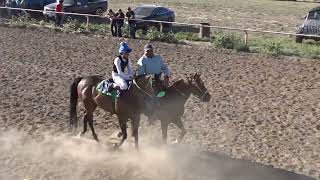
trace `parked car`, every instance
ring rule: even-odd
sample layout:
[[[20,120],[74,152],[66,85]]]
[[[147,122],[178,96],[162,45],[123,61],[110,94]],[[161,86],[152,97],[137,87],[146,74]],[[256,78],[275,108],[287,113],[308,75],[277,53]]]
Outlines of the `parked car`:
[[[106,11],[108,7],[108,3],[107,0],[64,0],[64,12],[78,13],[83,14],[88,14],[101,15]],[[55,8],[57,4],[57,2],[55,3],[49,4],[44,7],[44,11],[43,13],[47,18],[51,18],[55,16]]]
[[[315,8],[314,8],[308,12],[302,25],[298,27],[298,29],[296,33],[301,34],[320,35],[320,6]],[[303,36],[296,36],[296,43],[302,43],[303,41],[303,39],[312,39],[319,42],[320,38]]]
[[[8,7],[20,8],[27,9],[42,10],[46,4],[47,5],[56,2],[56,0],[7,0],[5,5]],[[27,14],[27,13],[34,17],[34,18],[39,17],[39,13],[41,16],[41,13],[37,12],[28,11],[12,10],[8,10],[8,14]]]
[[[142,5],[137,7],[133,10],[135,13],[135,17],[136,19],[149,20],[166,21],[169,22],[175,22],[175,12],[172,10],[166,7],[155,5]],[[136,23],[136,28],[139,29],[146,29],[151,26],[159,27],[159,23],[157,23],[142,21],[137,20]],[[166,27],[173,25],[171,24],[164,24]]]

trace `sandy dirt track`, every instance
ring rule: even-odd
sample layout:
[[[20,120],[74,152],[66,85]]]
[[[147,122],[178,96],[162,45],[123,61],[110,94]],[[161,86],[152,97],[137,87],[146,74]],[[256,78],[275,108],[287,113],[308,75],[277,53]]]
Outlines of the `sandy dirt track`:
[[[320,66],[320,60],[303,59],[292,57],[272,57],[254,54],[245,54],[215,49],[204,45],[179,45],[160,43],[153,43],[157,52],[161,54],[168,63],[173,72],[174,80],[183,77],[187,74],[195,72],[202,72],[202,76],[212,96],[210,103],[203,103],[194,97],[189,100],[186,105],[187,110],[183,118],[184,124],[188,131],[184,143],[215,152],[221,152],[236,158],[242,158],[311,176],[320,179]],[[68,111],[69,85],[74,77],[96,74],[109,75],[112,67],[112,57],[116,56],[119,39],[107,37],[91,37],[73,34],[60,33],[47,30],[34,30],[0,27],[0,118],[1,142],[8,138],[7,145],[0,148],[0,166],[13,168],[2,169],[0,173],[4,176],[16,179],[10,171],[21,172],[29,166],[15,166],[20,163],[28,160],[24,153],[35,153],[30,148],[38,149],[53,146],[47,146],[43,133],[64,134],[67,130]],[[102,111],[97,111],[95,118],[95,124],[97,133],[102,141],[114,133],[117,126],[115,117],[108,118]],[[140,135],[148,141],[160,141],[159,124],[150,132],[143,121]],[[134,51],[130,56],[135,63],[141,55],[145,41],[137,40],[128,40]],[[41,163],[29,172],[46,171],[45,167],[63,166],[60,161],[52,165],[50,160]],[[83,174],[97,172],[94,177],[104,177],[104,168],[96,171],[89,169],[82,169]],[[178,132],[176,127],[172,126],[168,135],[174,140]],[[51,148],[37,153],[37,157],[44,156],[51,152]],[[56,179],[50,170],[48,175],[37,179]],[[20,145],[29,140],[34,144]],[[53,138],[49,142],[64,142]],[[91,134],[87,133],[86,137],[91,140]],[[149,140],[145,134],[152,134]],[[37,139],[42,142],[37,147]],[[68,169],[73,172],[79,169]],[[80,115],[82,107],[77,111]],[[86,146],[93,152],[97,151]],[[14,160],[11,157],[21,157]],[[56,146],[69,146],[64,144]],[[23,148],[28,149],[24,152]]]

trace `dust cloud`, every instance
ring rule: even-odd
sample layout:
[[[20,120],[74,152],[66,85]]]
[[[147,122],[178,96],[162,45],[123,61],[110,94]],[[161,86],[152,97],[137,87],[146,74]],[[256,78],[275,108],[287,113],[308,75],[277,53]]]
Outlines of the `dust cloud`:
[[[225,180],[229,179],[246,180],[260,179],[258,180],[271,179],[309,180],[311,178],[304,176],[266,166],[256,164],[248,161],[240,160],[236,160],[223,155],[209,152],[202,152],[198,149],[190,147],[186,145],[156,145],[148,142],[147,137],[143,137],[141,141],[142,146],[139,152],[135,150],[133,143],[129,140],[122,147],[120,151],[114,151],[112,141],[108,143],[98,143],[90,139],[82,137],[72,136],[65,134],[62,135],[44,134],[33,137],[22,131],[12,130],[0,134],[0,179],[7,180],[99,180],[103,179],[106,180]]]
[[[115,152],[111,144],[96,143],[95,141],[86,138],[72,137],[69,135],[63,135],[55,136],[48,134],[44,134],[34,139],[24,132],[15,130],[11,130],[0,135],[0,166],[2,167],[0,171],[0,179],[14,180],[21,179],[67,179],[73,180],[86,179],[131,180],[146,180],[150,179],[157,180],[174,180],[181,179],[183,175],[179,173],[173,155],[169,153],[168,149],[164,146],[145,147],[138,152],[128,143],[124,144],[120,151]]]

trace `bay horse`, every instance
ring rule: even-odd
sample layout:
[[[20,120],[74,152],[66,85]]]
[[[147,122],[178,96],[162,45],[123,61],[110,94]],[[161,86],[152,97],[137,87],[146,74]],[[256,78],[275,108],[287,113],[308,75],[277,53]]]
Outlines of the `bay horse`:
[[[166,143],[167,139],[167,133],[169,123],[174,123],[181,131],[178,141],[179,142],[182,140],[187,131],[185,129],[183,123],[181,119],[185,111],[184,106],[186,102],[189,98],[191,94],[195,95],[198,98],[203,102],[210,102],[211,96],[206,88],[204,83],[201,78],[201,74],[196,73],[189,76],[185,79],[181,79],[175,82],[171,85],[165,90],[166,94],[164,97],[159,98],[160,105],[154,109],[154,113],[152,114],[149,112],[144,111],[143,113],[149,118],[149,122],[151,118],[155,118],[161,121],[161,127],[163,142]],[[152,86],[146,88],[147,92],[151,93],[153,92],[157,92],[157,89],[162,89],[161,81]]]
[[[115,148],[119,148],[127,138],[126,122],[131,118],[132,130],[132,135],[135,140],[135,146],[138,150],[139,146],[138,141],[138,130],[140,122],[140,117],[141,113],[145,106],[145,100],[152,97],[145,92],[138,88],[138,84],[148,82],[148,79],[144,77],[135,78],[129,89],[123,92],[120,98],[113,100],[111,96],[108,96],[100,93],[96,90],[96,86],[106,78],[101,76],[93,75],[94,76],[83,77],[79,77],[75,78],[70,87],[70,115],[69,126],[70,130],[77,128],[77,108],[78,98],[80,98],[84,106],[85,110],[85,115],[83,121],[83,132],[82,130],[81,135],[85,134],[87,130],[87,123],[92,131],[93,138],[97,141],[99,141],[98,137],[94,129],[93,122],[93,114],[96,108],[99,107],[105,111],[118,116],[119,123],[121,131],[122,137],[121,141],[115,145]]]

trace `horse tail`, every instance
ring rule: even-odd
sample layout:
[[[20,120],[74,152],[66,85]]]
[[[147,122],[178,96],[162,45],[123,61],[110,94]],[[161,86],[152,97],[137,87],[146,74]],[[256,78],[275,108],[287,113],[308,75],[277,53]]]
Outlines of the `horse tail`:
[[[77,124],[78,120],[77,115],[77,110],[78,96],[77,87],[79,83],[82,79],[82,77],[78,77],[76,78],[75,78],[70,87],[70,108],[69,115],[70,113],[69,126],[69,131],[71,131],[73,127],[76,128],[77,128]]]

